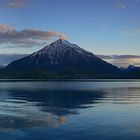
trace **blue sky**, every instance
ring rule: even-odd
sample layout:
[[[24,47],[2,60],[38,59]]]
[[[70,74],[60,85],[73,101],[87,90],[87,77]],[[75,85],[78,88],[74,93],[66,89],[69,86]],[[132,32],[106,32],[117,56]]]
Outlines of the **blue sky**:
[[[35,29],[39,31],[44,31],[57,32],[66,35],[70,42],[79,44],[83,48],[91,51],[96,54],[127,54],[140,55],[140,15],[139,17],[140,10],[140,0],[0,0],[0,26],[3,33],[3,25],[6,25],[6,28],[13,28],[16,32],[20,32],[22,30],[28,30]],[[2,32],[2,39],[6,41],[0,41],[0,53],[31,53],[39,49],[45,45],[43,44],[32,44],[27,42],[25,46],[17,44],[15,40],[14,45],[7,44],[5,34],[4,36]],[[46,44],[51,41],[46,39]]]

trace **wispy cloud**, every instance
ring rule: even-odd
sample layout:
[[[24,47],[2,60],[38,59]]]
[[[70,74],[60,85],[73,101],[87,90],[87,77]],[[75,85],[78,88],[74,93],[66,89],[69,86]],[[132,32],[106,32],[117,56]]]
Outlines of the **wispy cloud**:
[[[139,4],[140,2],[140,0],[115,0],[117,7],[121,9],[126,9],[130,7],[135,4]]]
[[[140,29],[136,29],[131,32],[135,33],[140,33]]]
[[[11,27],[7,24],[3,24],[1,25],[0,26],[0,32],[4,33],[5,32],[13,32],[15,29]]]
[[[19,31],[9,26],[7,25],[9,24],[3,24],[1,25],[0,26],[0,46],[13,47],[32,47],[36,45],[43,45],[47,43],[47,41],[48,41],[55,38],[61,38],[65,39],[66,37],[66,36],[58,32],[50,31],[44,31],[36,29],[27,29],[21,30]]]
[[[128,67],[130,65],[134,65],[138,67],[140,67],[140,62],[139,64],[140,60],[140,56],[138,55],[96,55],[99,57],[102,59],[103,59],[108,62],[113,64],[114,65],[118,66],[119,67]]]
[[[24,6],[25,6],[25,5],[27,2],[27,0],[6,0],[8,1],[0,2],[0,6],[6,8],[20,8]]]
[[[25,4],[25,0],[10,0],[7,4],[7,6],[14,8],[17,8],[23,6]]]
[[[140,55],[99,55],[97,56],[103,59],[134,59],[139,58],[140,60]]]
[[[127,7],[127,5],[125,3],[121,2],[117,4],[118,8],[122,9],[126,9]]]
[[[137,27],[132,27],[129,29],[130,28],[122,30],[120,33],[120,35],[125,36],[130,36],[128,37],[132,36],[135,37],[136,36],[140,36],[140,28],[138,27],[139,23],[138,25],[137,23]],[[135,24],[135,26],[136,26],[136,25]]]
[[[135,28],[137,29],[131,29],[124,32],[125,34],[133,36],[139,36],[140,34],[140,28]]]

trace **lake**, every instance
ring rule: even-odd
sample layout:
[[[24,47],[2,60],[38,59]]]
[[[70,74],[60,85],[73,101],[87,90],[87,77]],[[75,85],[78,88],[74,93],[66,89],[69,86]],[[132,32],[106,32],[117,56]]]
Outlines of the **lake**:
[[[139,140],[140,138],[140,81],[114,80],[99,80],[91,81],[93,80],[89,81],[23,81],[0,81],[0,140]]]

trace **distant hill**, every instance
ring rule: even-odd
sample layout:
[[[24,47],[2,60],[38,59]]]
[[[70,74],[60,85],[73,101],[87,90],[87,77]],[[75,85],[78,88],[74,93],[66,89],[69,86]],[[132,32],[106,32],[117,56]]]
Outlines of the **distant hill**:
[[[140,77],[140,67],[136,67],[136,66],[131,65],[129,66],[128,67],[125,71],[125,74],[128,75],[126,76],[130,78],[139,79]]]

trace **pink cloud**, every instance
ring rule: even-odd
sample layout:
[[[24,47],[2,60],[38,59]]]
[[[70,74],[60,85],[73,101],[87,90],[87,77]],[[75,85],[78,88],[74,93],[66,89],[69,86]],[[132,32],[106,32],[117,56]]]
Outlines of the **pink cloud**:
[[[25,4],[25,0],[11,0],[7,3],[8,7],[17,8],[23,6]]]
[[[66,36],[63,34],[58,32],[50,31],[46,31],[34,29],[27,29],[21,30],[19,31],[13,28],[7,24],[3,24],[1,25],[0,26],[0,42],[1,46],[2,44],[7,44],[8,42],[8,46],[21,47],[32,47],[36,45],[39,45],[47,43],[47,41],[51,40],[52,39],[59,38],[66,39]],[[5,46],[7,45],[4,45]]]
[[[1,24],[0,27],[0,32],[13,32],[14,30],[15,29],[11,27],[7,24]]]

